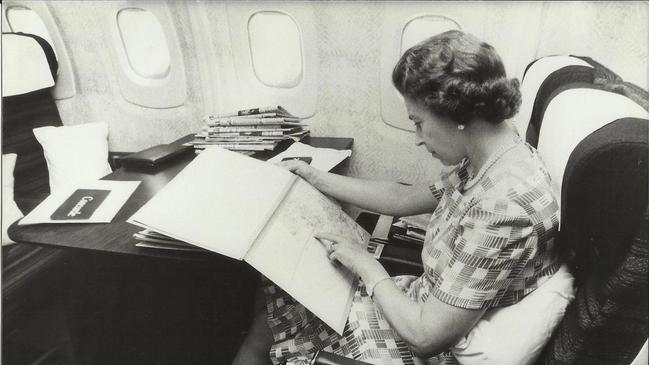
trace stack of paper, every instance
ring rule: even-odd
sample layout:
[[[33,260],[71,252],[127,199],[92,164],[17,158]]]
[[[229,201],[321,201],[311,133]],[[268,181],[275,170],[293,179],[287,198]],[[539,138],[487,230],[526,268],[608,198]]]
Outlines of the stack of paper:
[[[140,241],[135,245],[139,247],[162,249],[188,251],[206,251],[198,247],[190,245],[185,242],[181,241],[151,230],[145,229],[134,234],[133,237]]]
[[[426,228],[431,218],[432,214],[420,214],[422,215],[408,216],[399,218],[393,223],[388,236],[391,242],[408,244],[423,245],[426,233]]]
[[[295,117],[281,106],[274,106],[242,110],[232,113],[205,116],[203,120],[205,125],[201,131],[195,135],[195,139],[187,144],[194,146],[196,152],[198,153],[209,147],[216,146],[230,150],[244,152],[251,152],[267,150],[273,150],[282,141],[289,139],[298,141],[309,133],[302,122],[302,118]]]

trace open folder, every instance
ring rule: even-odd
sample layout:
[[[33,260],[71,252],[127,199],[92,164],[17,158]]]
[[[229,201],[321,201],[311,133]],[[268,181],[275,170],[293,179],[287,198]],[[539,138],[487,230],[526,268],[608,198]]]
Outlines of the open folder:
[[[348,270],[334,267],[328,259],[326,249],[312,236],[316,232],[332,232],[346,237],[350,241],[366,246],[370,235],[365,231],[335,203],[305,181],[283,168],[220,148],[211,148],[200,154],[184,169],[128,220],[128,222],[194,245],[240,260],[244,260],[296,299],[338,333],[342,333],[349,311],[354,290],[354,277]]]

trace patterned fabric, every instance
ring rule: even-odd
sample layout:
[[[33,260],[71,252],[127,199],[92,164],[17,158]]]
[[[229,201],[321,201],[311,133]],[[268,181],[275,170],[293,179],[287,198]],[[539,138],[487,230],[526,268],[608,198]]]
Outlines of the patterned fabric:
[[[308,365],[318,349],[378,365],[411,365],[415,364],[410,350],[407,346],[392,329],[377,306],[368,295],[363,283],[359,280],[353,299],[349,316],[342,337],[267,279],[263,278],[268,312],[268,323],[273,333],[275,344],[271,347],[270,356],[273,364],[281,364],[285,362],[296,365]],[[392,277],[396,285],[406,292],[410,284],[417,277],[409,276]]]
[[[406,277],[395,278],[395,282],[410,299],[423,303],[431,295],[450,305],[469,309],[492,308],[514,304],[546,281],[560,266],[553,249],[554,236],[558,226],[558,204],[552,193],[549,176],[534,149],[517,138],[517,143],[492,155],[474,177],[467,159],[429,188],[439,202],[428,226],[422,256],[424,274],[418,278]],[[392,364],[411,363],[412,356],[403,342],[384,320],[380,310],[367,296],[361,282],[356,293],[344,335],[340,337],[289,296],[269,282],[266,286],[269,325],[275,337],[275,343],[271,349],[271,359],[276,364],[287,361],[292,364],[306,364],[317,348],[376,364]],[[444,352],[426,361],[430,364],[457,364],[451,352]],[[393,359],[396,352],[402,356],[402,361]]]
[[[557,202],[551,191],[549,178],[536,152],[526,144],[518,143],[513,148],[492,156],[474,178],[469,181],[468,161],[464,160],[458,167],[431,187],[432,194],[440,201],[427,228],[426,241],[434,244],[426,244],[422,253],[425,275],[415,284],[426,290],[418,296],[423,302],[429,294],[450,305],[470,309],[492,308],[514,304],[534,290],[554,273],[560,266],[553,249],[554,238],[559,222]],[[424,281],[428,281],[432,287],[428,288]]]

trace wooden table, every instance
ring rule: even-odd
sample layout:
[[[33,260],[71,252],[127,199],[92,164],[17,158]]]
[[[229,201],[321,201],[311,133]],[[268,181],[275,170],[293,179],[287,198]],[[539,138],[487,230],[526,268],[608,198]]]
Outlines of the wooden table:
[[[67,248],[82,249],[111,253],[181,259],[198,260],[204,260],[217,254],[202,252],[185,252],[136,247],[137,240],[133,238],[133,234],[143,229],[125,221],[150,199],[194,158],[194,153],[188,153],[159,167],[151,169],[130,169],[122,167],[103,178],[107,180],[130,181],[141,181],[139,186],[109,224],[45,224],[24,226],[12,225],[7,232],[14,241],[19,242]],[[322,147],[338,149],[351,149],[353,139],[347,138],[307,137],[303,142],[316,147]],[[274,151],[259,153],[254,157],[266,160],[287,148],[290,144],[285,144]],[[173,143],[182,143],[191,138],[189,134]]]
[[[110,224],[48,224],[24,226],[12,225],[9,230],[10,237],[17,242],[55,247],[72,253],[66,263],[59,268],[61,278],[56,290],[65,292],[67,310],[66,314],[75,360],[78,364],[211,364],[230,363],[252,316],[252,304],[260,275],[247,264],[210,252],[171,251],[136,247],[132,234],[142,229],[125,221],[150,199],[193,159],[194,154],[190,153],[156,169],[136,170],[121,167],[104,179],[124,181],[139,180],[141,183]],[[302,141],[313,146],[350,150],[353,140],[349,138],[312,138]],[[287,144],[276,151],[256,155],[261,159],[267,159],[287,148]],[[337,167],[338,172],[346,166],[344,162]],[[183,138],[173,143],[182,143]]]

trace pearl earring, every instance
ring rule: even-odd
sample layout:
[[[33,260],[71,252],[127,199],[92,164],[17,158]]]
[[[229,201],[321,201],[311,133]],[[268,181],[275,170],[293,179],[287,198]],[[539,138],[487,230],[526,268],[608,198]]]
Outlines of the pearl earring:
[[[457,128],[459,129],[457,130],[461,130],[461,131],[465,129],[465,125],[463,124],[459,124]]]

